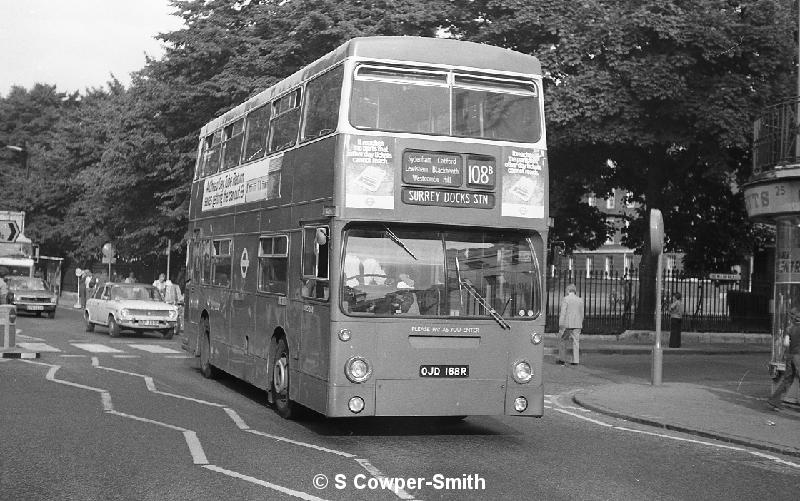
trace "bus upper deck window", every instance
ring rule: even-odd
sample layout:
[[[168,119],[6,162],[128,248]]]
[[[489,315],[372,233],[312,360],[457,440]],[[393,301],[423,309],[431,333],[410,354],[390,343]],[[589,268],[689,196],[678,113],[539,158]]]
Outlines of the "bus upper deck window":
[[[539,94],[536,85],[532,82],[456,75],[453,93],[454,135],[470,137],[526,142],[535,142],[541,138],[541,124]]]

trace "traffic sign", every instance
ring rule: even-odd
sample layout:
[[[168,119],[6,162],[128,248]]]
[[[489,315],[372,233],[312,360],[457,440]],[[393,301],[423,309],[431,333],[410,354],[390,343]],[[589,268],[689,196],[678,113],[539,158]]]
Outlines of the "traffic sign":
[[[19,226],[18,226],[16,221],[4,220],[0,222],[0,242],[16,242],[17,238],[20,234]]]

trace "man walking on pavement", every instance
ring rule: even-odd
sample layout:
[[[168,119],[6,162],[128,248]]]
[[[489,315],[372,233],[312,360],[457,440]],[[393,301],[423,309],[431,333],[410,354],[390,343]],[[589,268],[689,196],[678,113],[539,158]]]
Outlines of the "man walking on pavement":
[[[559,327],[558,358],[557,362],[562,365],[566,363],[567,341],[572,339],[572,359],[571,364],[575,365],[579,364],[579,337],[581,332],[584,315],[584,305],[583,301],[577,294],[577,287],[573,284],[569,284],[566,289],[567,294],[561,301],[559,317]]]
[[[796,307],[792,307],[789,313],[790,326],[785,331],[783,342],[785,349],[784,355],[785,367],[783,375],[777,387],[773,393],[768,399],[768,403],[773,409],[778,410],[782,408],[782,400],[785,393],[791,386],[795,378],[800,379],[800,310]]]

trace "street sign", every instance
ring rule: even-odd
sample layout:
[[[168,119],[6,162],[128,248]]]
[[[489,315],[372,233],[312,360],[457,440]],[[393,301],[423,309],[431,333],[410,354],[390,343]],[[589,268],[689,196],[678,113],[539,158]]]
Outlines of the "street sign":
[[[20,230],[18,225],[16,221],[8,220],[2,220],[0,223],[0,242],[15,242],[20,234]]]
[[[649,226],[650,234],[650,251],[653,256],[657,256],[663,253],[664,230],[663,219],[661,211],[658,209],[651,209],[650,214]]]
[[[709,279],[714,280],[718,280],[737,281],[741,280],[741,275],[739,274],[712,273],[711,273],[709,275]]]

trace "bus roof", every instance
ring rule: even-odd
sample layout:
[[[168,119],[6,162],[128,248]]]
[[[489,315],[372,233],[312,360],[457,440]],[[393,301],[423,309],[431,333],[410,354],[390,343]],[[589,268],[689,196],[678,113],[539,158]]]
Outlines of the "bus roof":
[[[235,118],[242,115],[249,110],[260,106],[337,63],[350,57],[428,64],[436,64],[481,70],[537,75],[541,74],[541,66],[539,60],[534,56],[495,46],[453,39],[404,36],[375,36],[354,38],[267,89],[263,91],[208,123],[201,131],[201,137],[209,134]]]

